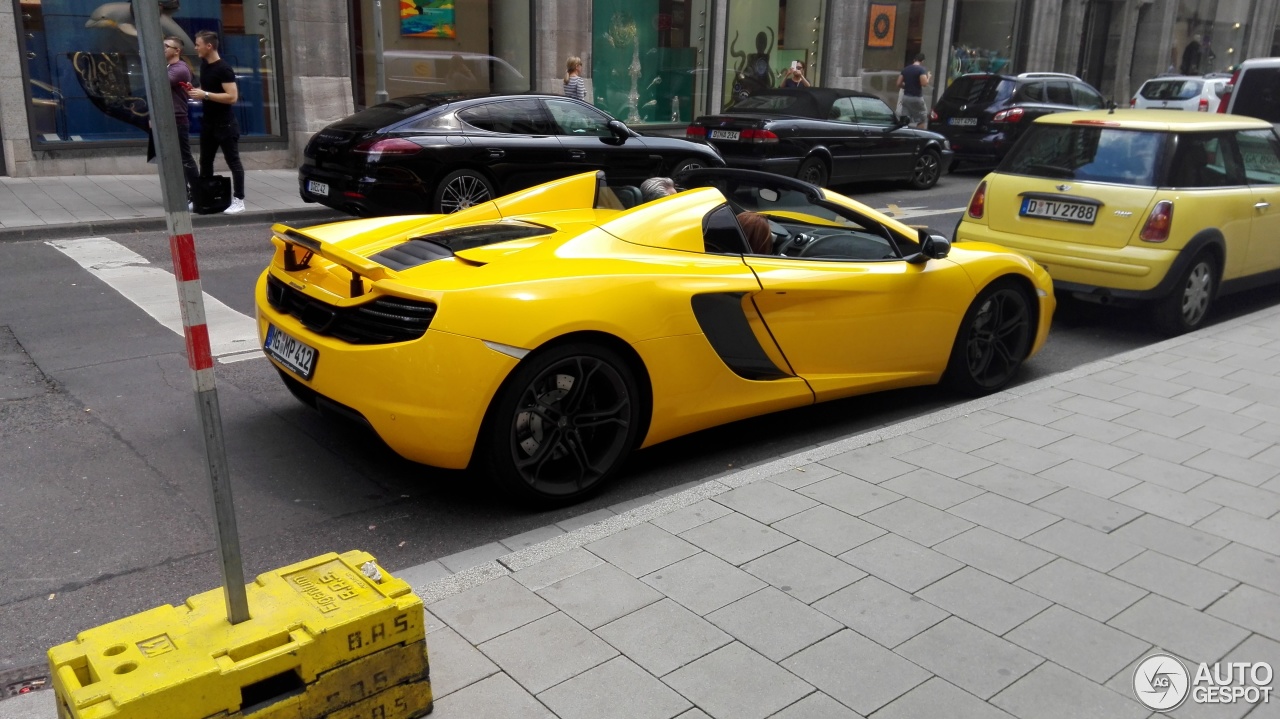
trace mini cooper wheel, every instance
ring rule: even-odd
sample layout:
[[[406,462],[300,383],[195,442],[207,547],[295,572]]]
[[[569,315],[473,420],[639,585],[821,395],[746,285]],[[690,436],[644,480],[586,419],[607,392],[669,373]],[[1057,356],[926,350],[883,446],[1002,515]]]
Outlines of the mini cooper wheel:
[[[445,176],[440,182],[434,195],[434,210],[439,213],[450,214],[491,200],[494,196],[494,188],[485,176],[475,171],[463,169],[453,172]]]
[[[910,182],[912,188],[918,190],[925,190],[933,187],[939,180],[941,173],[941,159],[936,150],[927,149],[916,159]]]
[[[797,173],[797,178],[801,180],[815,185],[819,187],[825,187],[828,179],[828,172],[825,164],[820,158],[814,157],[810,157],[801,164]]]
[[[1168,335],[1175,336],[1197,329],[1203,325],[1216,294],[1218,278],[1218,267],[1214,256],[1207,252],[1203,252],[1194,258],[1188,267],[1182,274],[1169,295],[1155,304],[1155,320],[1158,327]]]
[[[1032,338],[1032,302],[1025,291],[1010,280],[997,280],[984,289],[974,300],[961,323],[944,378],[947,383],[956,390],[969,395],[983,395],[1003,389],[1015,377],[1030,349]]]
[[[512,374],[491,406],[482,450],[489,474],[518,501],[543,505],[562,505],[579,501],[603,486],[616,472],[637,443],[641,417],[641,396],[635,379],[625,360],[606,347],[585,342],[555,346],[529,357]]]

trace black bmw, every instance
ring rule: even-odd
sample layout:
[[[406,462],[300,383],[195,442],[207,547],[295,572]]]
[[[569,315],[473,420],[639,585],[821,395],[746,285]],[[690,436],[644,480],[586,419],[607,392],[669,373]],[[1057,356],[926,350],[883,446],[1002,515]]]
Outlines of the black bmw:
[[[915,189],[929,189],[950,166],[952,153],[946,139],[935,132],[906,127],[908,121],[895,115],[886,103],[874,95],[848,90],[823,88],[765,89],[742,99],[720,114],[698,117],[685,133],[689,139],[705,142],[718,149],[729,166],[766,171],[798,178],[820,186],[870,180],[898,180],[908,182]]]
[[[331,125],[312,137],[305,149],[299,176],[301,198],[359,216],[451,212],[558,178],[592,170],[604,170],[611,184],[636,186],[652,176],[669,176],[690,168],[725,165],[715,148],[677,138],[642,136],[589,104],[560,96],[431,94],[403,97],[366,109]]]

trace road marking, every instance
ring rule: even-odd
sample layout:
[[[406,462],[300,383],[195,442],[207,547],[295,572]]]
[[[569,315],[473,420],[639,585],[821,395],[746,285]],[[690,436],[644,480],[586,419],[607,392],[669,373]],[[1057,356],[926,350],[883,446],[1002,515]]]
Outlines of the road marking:
[[[161,324],[183,337],[181,310],[176,292],[176,279],[172,273],[153,266],[142,256],[105,236],[45,242],[69,257],[131,301]],[[240,361],[263,356],[258,343],[258,330],[256,320],[232,309],[207,293],[203,294],[212,354],[223,363]]]
[[[928,209],[920,207],[913,207],[901,208],[895,205],[891,204],[885,209],[879,211],[882,213],[899,220],[917,217],[963,212],[968,208],[965,206],[947,209]]]

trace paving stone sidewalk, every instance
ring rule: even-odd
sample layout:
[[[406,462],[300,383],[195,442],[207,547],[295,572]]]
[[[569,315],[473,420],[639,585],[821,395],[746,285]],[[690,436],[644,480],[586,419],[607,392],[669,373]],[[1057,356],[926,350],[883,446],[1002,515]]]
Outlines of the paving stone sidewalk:
[[[1160,650],[1188,661],[1280,662],[1280,308],[1274,308],[911,421],[396,572],[426,600],[436,719],[559,717],[563,719],[796,719],[1137,718],[1155,716],[1135,699],[1131,684],[1138,661]],[[1171,717],[1280,718],[1280,698],[1259,706],[1184,704]],[[23,715],[0,701],[0,716],[53,716],[50,691],[24,698]]]
[[[34,239],[89,232],[113,232],[164,229],[164,215],[159,175],[101,175],[22,178],[0,177],[0,239]],[[197,215],[192,218],[197,227],[299,218],[347,217],[319,205],[306,203],[299,197],[296,170],[248,170],[246,174],[246,211],[237,215]]]

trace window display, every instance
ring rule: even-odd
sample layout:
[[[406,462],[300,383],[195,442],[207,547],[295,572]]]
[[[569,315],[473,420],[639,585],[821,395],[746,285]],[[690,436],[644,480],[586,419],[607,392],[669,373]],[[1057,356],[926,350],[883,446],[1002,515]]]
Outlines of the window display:
[[[741,0],[731,3],[727,17],[725,103],[730,103],[763,89],[783,86],[794,62],[798,64],[810,86],[820,85],[819,56],[825,3],[820,0]]]
[[[587,100],[627,123],[669,123],[688,122],[704,108],[707,89],[706,64],[707,20],[708,3],[704,0],[595,0],[592,6],[593,30],[592,63],[586,74],[593,92]]]
[[[19,30],[26,39],[26,63],[31,131],[35,144],[145,140],[149,114],[131,3],[94,0],[20,1]],[[162,33],[178,38],[183,46],[183,60],[191,66],[193,76],[200,76],[192,38],[201,30],[219,32],[221,56],[235,68],[240,99],[234,108],[243,136],[283,137],[275,55],[275,27],[272,2],[247,3],[229,0],[160,0]],[[191,132],[199,132],[202,110],[199,102],[190,106]]]

